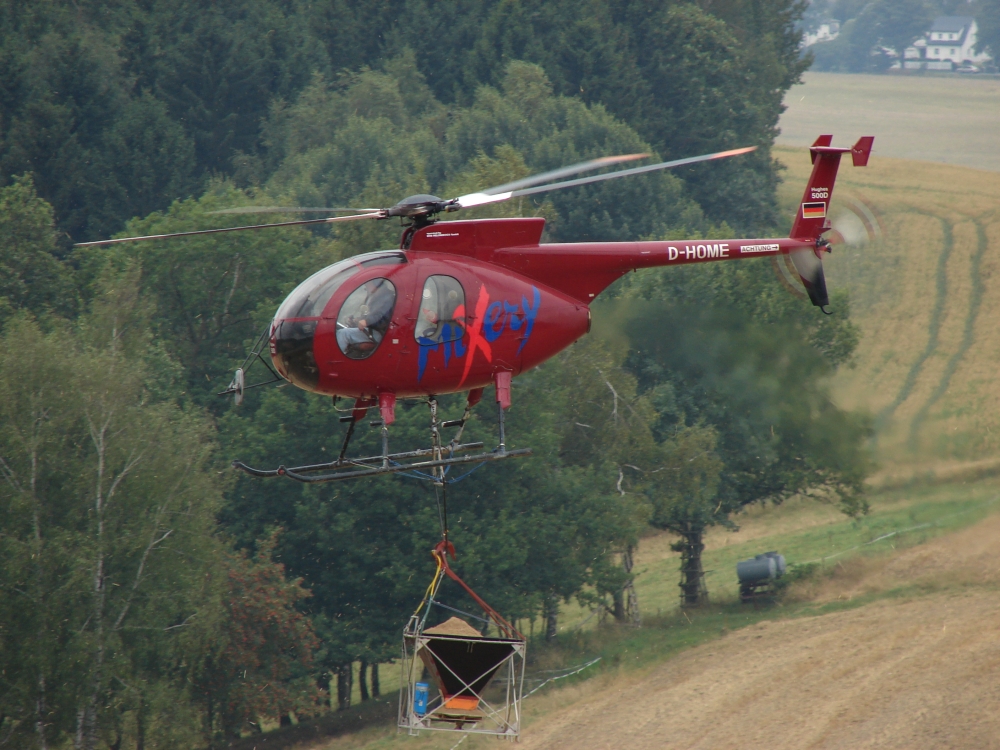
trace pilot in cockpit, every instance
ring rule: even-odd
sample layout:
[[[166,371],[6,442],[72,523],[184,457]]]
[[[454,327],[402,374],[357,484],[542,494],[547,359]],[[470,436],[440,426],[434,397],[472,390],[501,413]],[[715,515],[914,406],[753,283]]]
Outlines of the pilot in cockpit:
[[[341,350],[350,355],[373,350],[381,341],[389,325],[395,299],[395,291],[392,284],[385,279],[377,278],[366,282],[363,287],[353,292],[345,302],[338,318],[337,340]]]

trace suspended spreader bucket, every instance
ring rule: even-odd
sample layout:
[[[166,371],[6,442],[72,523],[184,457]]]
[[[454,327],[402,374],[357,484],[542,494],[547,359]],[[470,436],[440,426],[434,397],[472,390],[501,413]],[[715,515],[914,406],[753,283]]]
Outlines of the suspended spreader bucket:
[[[398,726],[415,735],[421,730],[457,731],[517,739],[520,727],[520,707],[523,685],[526,645],[524,637],[470,589],[448,566],[445,554],[454,550],[439,544],[434,553],[438,566],[438,571],[421,605],[403,633],[402,673]],[[464,620],[454,617],[434,627],[424,628],[430,608],[438,605],[435,598],[443,574],[461,585],[483,610],[485,618],[469,617],[495,626],[502,636],[486,637]],[[422,679],[425,672],[430,676],[427,680]]]
[[[420,729],[456,730],[517,738],[521,724],[521,689],[524,676],[524,641],[506,638],[484,638],[472,627],[455,617],[445,623],[420,633],[405,633],[403,639],[403,668],[407,689],[400,697],[399,725],[416,734]],[[423,666],[431,675],[432,684],[420,682]]]
[[[452,618],[443,624],[419,633],[410,631],[404,634],[403,665],[406,688],[401,694],[399,725],[414,734],[422,729],[455,730],[516,738],[519,734],[520,700],[524,669],[525,644],[523,640],[485,637],[459,618]],[[430,674],[432,683],[422,683],[423,666]]]

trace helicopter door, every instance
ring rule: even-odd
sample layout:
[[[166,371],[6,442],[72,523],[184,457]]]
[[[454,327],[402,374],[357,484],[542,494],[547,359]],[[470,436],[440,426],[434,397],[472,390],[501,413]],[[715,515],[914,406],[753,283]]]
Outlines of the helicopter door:
[[[431,346],[448,343],[459,340],[464,336],[466,320],[464,289],[458,280],[450,276],[440,275],[428,276],[423,288],[414,335],[418,343],[423,346]]]
[[[418,344],[418,381],[423,379],[427,370],[442,375],[449,373],[456,382],[461,375],[461,367],[449,366],[455,360],[465,355],[465,350],[461,342],[466,326],[465,292],[457,278],[445,275],[432,275],[427,278],[422,290],[413,336]]]

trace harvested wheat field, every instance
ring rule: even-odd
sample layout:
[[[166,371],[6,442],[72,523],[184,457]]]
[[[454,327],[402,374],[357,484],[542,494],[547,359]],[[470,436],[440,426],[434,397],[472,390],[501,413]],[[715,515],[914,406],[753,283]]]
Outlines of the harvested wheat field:
[[[852,318],[861,334],[853,368],[842,368],[835,380],[836,397],[847,407],[868,409],[877,420],[879,457],[888,473],[896,467],[943,471],[955,466],[994,461],[1000,456],[1000,389],[996,377],[1000,347],[1000,237],[1000,173],[942,164],[873,156],[868,167],[855,169],[847,161],[841,168],[830,209],[833,224],[850,242],[837,245],[825,265],[831,290],[849,295]],[[805,149],[777,148],[776,155],[788,168],[780,196],[790,212],[794,211],[811,166]],[[860,133],[842,133],[834,142],[844,145]]]
[[[591,681],[544,697],[528,713],[545,713],[545,719],[530,723],[520,743],[527,748],[970,748],[1000,748],[1000,577],[1000,517],[992,517],[977,525],[882,560],[854,560],[838,575],[801,593],[820,601],[842,601],[904,586],[915,595],[877,600],[857,608],[817,616],[762,622],[687,652],[644,673]]]

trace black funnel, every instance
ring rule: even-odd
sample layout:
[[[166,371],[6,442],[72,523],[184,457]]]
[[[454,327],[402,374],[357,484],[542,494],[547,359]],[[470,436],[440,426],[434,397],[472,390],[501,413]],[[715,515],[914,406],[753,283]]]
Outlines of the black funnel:
[[[421,659],[436,681],[446,706],[456,698],[463,699],[452,704],[457,708],[474,708],[478,703],[479,697],[499,668],[514,652],[518,640],[488,638],[482,636],[473,628],[457,618],[453,618],[446,623],[423,633],[429,638],[418,652]]]

